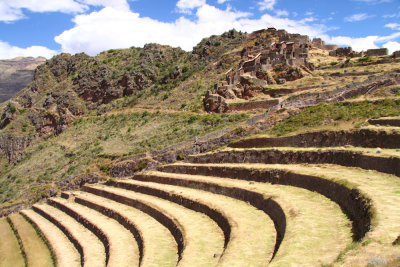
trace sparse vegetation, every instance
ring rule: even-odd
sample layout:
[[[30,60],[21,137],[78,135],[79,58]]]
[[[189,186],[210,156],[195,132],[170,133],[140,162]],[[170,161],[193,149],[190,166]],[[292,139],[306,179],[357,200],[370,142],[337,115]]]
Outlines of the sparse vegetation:
[[[300,130],[304,130],[325,125],[329,125],[334,123],[337,121],[347,122],[352,121],[359,122],[368,118],[372,118],[392,116],[400,116],[400,100],[388,100],[383,100],[374,102],[365,100],[366,101],[354,102],[343,102],[327,104],[323,103],[315,106],[305,108],[301,113],[292,117],[286,121],[278,124],[273,127],[270,133],[279,136],[288,134]]]

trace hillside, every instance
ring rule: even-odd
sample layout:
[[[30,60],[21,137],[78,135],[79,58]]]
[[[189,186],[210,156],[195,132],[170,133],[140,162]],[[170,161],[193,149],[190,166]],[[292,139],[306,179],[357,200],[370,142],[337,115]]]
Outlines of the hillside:
[[[0,60],[0,102],[3,102],[9,99],[13,96],[18,92],[27,86],[32,80],[35,68],[47,60],[44,58],[33,58],[29,57],[25,58],[22,57],[9,60]]]
[[[0,230],[8,234],[8,243],[21,249],[21,255],[9,254],[15,260],[31,263],[37,260],[27,246],[37,238],[24,220],[28,221],[46,241],[40,255],[49,263],[110,265],[189,266],[266,266],[361,266],[384,262],[397,267],[399,252],[399,225],[400,127],[400,59],[382,49],[359,52],[324,44],[321,40],[270,28],[252,33],[231,31],[204,39],[190,52],[157,44],[105,51],[96,56],[60,54],[47,61],[36,69],[32,82],[9,101],[0,104],[0,216],[26,209],[0,222]],[[20,235],[26,231],[30,239]]]

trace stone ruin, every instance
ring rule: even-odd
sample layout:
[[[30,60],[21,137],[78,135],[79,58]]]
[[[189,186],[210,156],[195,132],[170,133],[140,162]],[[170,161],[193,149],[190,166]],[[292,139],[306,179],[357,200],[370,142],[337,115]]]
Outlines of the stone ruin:
[[[388,54],[388,49],[386,48],[380,48],[378,49],[371,49],[367,50],[366,55],[369,56],[387,56]]]
[[[321,49],[331,51],[338,49],[338,46],[336,45],[331,45],[333,44],[326,45],[324,41],[320,38],[314,38],[312,41],[312,46]]]
[[[369,56],[387,56],[388,54],[388,49],[386,48],[372,49],[368,49],[367,51],[363,51],[359,52],[353,51],[351,47],[345,47],[343,48],[337,48],[336,50],[332,51],[329,52],[329,56],[340,57],[348,57],[353,58]]]
[[[237,69],[231,69],[226,74],[225,80],[215,85],[213,90],[208,91],[204,99],[204,104],[206,111],[219,113],[228,111],[228,106],[225,100],[238,98],[249,99],[261,91],[264,86],[277,83],[281,84],[286,82],[286,80],[293,80],[304,77],[298,67],[305,68],[308,72],[313,69],[313,65],[308,62],[309,50],[311,43],[308,36],[297,34],[290,34],[283,30],[278,30],[271,27],[266,30],[262,30],[254,32],[250,35],[250,39],[255,39],[262,34],[266,34],[269,38],[261,43],[256,42],[256,46],[244,48],[241,53],[242,60]],[[287,70],[287,75],[283,78],[274,79],[269,71],[280,65],[287,66],[282,69]]]

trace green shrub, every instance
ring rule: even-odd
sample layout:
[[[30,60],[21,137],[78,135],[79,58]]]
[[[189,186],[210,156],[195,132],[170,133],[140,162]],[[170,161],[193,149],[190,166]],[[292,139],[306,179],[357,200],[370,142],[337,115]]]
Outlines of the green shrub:
[[[141,116],[143,118],[147,117],[149,114],[149,112],[148,111],[144,111]]]
[[[16,107],[10,102],[9,101],[7,105],[11,113],[15,113],[16,111]]]
[[[370,62],[371,61],[371,57],[370,56],[366,56],[366,57],[359,58],[358,61],[359,62]]]
[[[147,166],[147,161],[145,160],[141,160],[139,164],[136,166],[135,165],[134,172],[136,172],[141,171],[145,169]]]
[[[176,159],[180,161],[184,160],[184,157],[182,153],[180,151],[177,155]]]
[[[190,124],[194,123],[197,119],[198,121],[198,117],[195,115],[191,115],[188,121],[189,125]]]
[[[108,174],[111,168],[111,165],[109,164],[104,164],[100,165],[100,171],[104,172]]]

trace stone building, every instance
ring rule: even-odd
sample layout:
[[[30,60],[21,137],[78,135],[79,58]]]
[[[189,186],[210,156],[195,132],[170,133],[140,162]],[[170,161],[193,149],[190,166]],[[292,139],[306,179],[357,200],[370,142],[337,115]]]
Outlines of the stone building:
[[[366,53],[367,56],[387,56],[388,54],[388,49],[386,48],[381,48],[377,49],[368,49]]]

